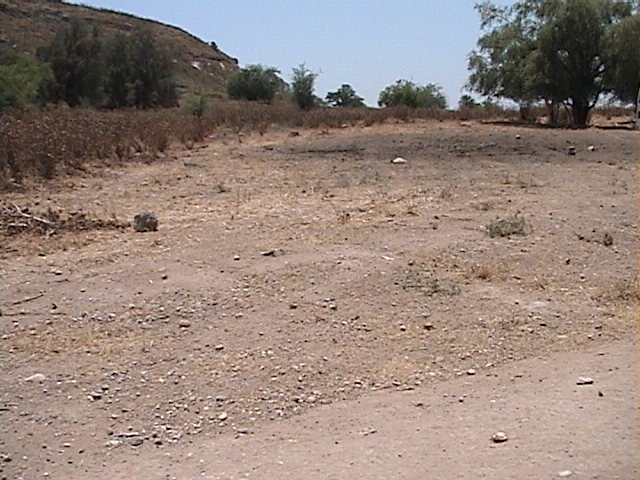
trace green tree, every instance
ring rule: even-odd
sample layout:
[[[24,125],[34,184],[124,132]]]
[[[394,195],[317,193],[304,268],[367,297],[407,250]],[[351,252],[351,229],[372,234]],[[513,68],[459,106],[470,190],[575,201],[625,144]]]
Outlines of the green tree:
[[[271,102],[277,94],[283,93],[287,87],[286,83],[279,76],[280,71],[274,68],[260,65],[250,65],[237,71],[229,78],[227,89],[230,98],[235,99],[243,99],[251,101],[260,101]]]
[[[326,96],[326,101],[331,105],[335,107],[361,107],[365,106],[363,98],[357,95],[354,89],[348,84],[343,84],[340,88],[333,92],[329,92]]]
[[[427,84],[423,86],[417,85],[413,82],[406,80],[398,80],[395,84],[388,86],[380,93],[378,103],[380,106],[389,107],[403,105],[415,108],[422,108],[445,109],[447,106],[447,101],[439,86],[435,84]]]
[[[607,68],[605,82],[607,88],[618,98],[624,102],[631,103],[636,101],[640,84],[640,13],[625,18],[611,28],[607,38],[607,55],[606,60]]]
[[[41,59],[49,63],[54,76],[45,88],[51,101],[63,101],[72,106],[83,104],[98,105],[102,98],[102,67],[101,44],[98,28],[89,29],[82,21],[73,18],[70,25],[63,29],[58,31],[50,45],[40,50],[39,55]]]
[[[177,89],[173,77],[173,71],[171,58],[167,49],[158,44],[150,28],[144,27],[136,27],[130,40],[131,91],[134,105],[144,108],[157,107],[172,107],[177,105]]]
[[[40,87],[43,82],[52,80],[52,74],[49,66],[26,54],[18,54],[11,50],[2,48],[0,52],[0,112],[13,108],[28,108],[38,106],[42,103],[41,89]]]
[[[132,87],[133,78],[131,54],[129,46],[130,42],[127,36],[119,33],[111,37],[106,41],[104,51],[104,62],[105,66],[104,77],[104,91],[106,99],[106,107],[111,108],[124,107],[133,105],[134,101]]]
[[[510,6],[500,7],[486,1],[477,6],[481,19],[481,26],[484,32],[478,42],[478,48],[469,55],[469,87],[483,95],[514,100],[525,109],[533,102],[544,101],[549,107],[552,119],[560,103],[571,109],[573,125],[584,126],[587,122],[590,111],[603,93],[609,91],[619,96],[625,89],[612,79],[617,68],[621,83],[637,85],[637,80],[629,82],[634,70],[616,66],[621,64],[624,53],[619,53],[629,44],[619,41],[616,46],[614,31],[632,14],[635,2],[610,0],[522,0]],[[628,34],[621,25],[619,38],[633,35],[634,27],[629,27]],[[636,26],[635,41],[630,41],[637,55],[639,33]]]
[[[312,108],[318,104],[318,99],[314,93],[316,77],[319,75],[307,69],[303,63],[297,68],[293,68],[292,85],[292,97],[295,103],[301,108],[307,110]]]

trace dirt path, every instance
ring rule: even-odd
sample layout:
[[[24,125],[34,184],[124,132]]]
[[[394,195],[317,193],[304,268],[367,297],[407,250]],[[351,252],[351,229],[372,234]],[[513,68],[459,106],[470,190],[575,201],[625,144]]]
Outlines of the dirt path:
[[[527,400],[525,376],[521,392],[498,412],[480,398],[502,388],[493,373],[523,360],[542,358],[561,370],[572,355],[590,362],[592,349],[630,351],[638,319],[638,253],[637,131],[571,131],[421,122],[329,131],[272,132],[264,136],[221,135],[192,151],[174,151],[162,162],[109,170],[3,196],[36,214],[53,207],[64,215],[80,210],[93,218],[126,220],[144,209],[157,212],[160,230],[144,234],[106,228],[40,234],[3,235],[0,244],[2,283],[1,347],[2,474],[7,478],[80,478],[143,467],[137,478],[162,478],[160,471],[185,479],[180,469],[193,467],[182,454],[220,450],[203,458],[211,464],[229,457],[239,469],[219,468],[235,475],[261,465],[234,456],[245,441],[260,459],[283,447],[267,442],[271,431],[319,452],[309,458],[331,468],[371,441],[373,463],[401,466],[412,450],[396,443],[414,436],[406,426],[424,421],[423,431],[457,423],[442,420],[446,413],[485,421]],[[557,407],[497,425],[480,423],[467,433],[449,437],[444,428],[437,429],[447,449],[437,462],[467,468],[483,464],[473,456],[518,447],[524,458],[547,441],[574,438],[550,416],[534,431],[520,434],[518,419],[559,414]],[[424,402],[439,410],[411,408],[397,418],[384,405],[389,391],[409,388],[422,392],[452,390],[454,396]],[[377,446],[393,427],[359,424],[340,433],[331,419],[361,408],[385,412],[379,423],[401,420],[387,450]],[[556,395],[572,395],[574,376],[596,374],[568,370],[557,378],[549,372],[549,405],[556,405]],[[513,438],[500,447],[487,444],[487,429],[506,429]],[[330,421],[320,426],[339,445],[312,436],[304,421]],[[551,470],[595,471],[586,463],[564,466],[541,453]],[[610,436],[596,442],[588,431],[576,430],[575,445],[619,440]],[[625,389],[626,376],[611,378],[610,390]],[[597,414],[588,421],[614,424],[615,417]],[[407,477],[418,468],[418,463],[406,463]],[[407,159],[405,164],[390,163],[398,155]],[[360,428],[379,431],[363,437]],[[569,146],[576,146],[576,155],[566,155]]]

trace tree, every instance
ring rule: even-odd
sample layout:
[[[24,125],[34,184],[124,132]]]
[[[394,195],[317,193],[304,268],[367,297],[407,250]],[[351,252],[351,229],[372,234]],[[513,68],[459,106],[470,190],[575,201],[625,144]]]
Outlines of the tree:
[[[349,84],[343,84],[339,89],[334,92],[329,92],[326,96],[326,101],[334,107],[361,107],[365,106],[363,98],[357,95],[354,89]]]
[[[133,77],[131,56],[129,39],[123,34],[120,33],[113,36],[106,41],[104,52],[104,61],[105,65],[104,80],[104,91],[106,99],[106,107],[111,108],[124,107],[133,105],[134,101],[132,87]]]
[[[640,85],[640,13],[625,18],[611,28],[608,35],[607,44],[608,49],[606,58],[607,70],[605,82],[607,88],[620,100],[627,103],[635,103]]]
[[[40,86],[43,82],[52,80],[52,74],[49,66],[26,54],[19,54],[10,49],[0,48],[0,112],[13,108],[26,108],[38,106],[43,102]]]
[[[633,69],[615,66],[627,62],[621,51],[630,44],[637,54],[637,39],[640,34],[636,25],[623,33],[620,23],[626,23],[625,19],[632,15],[634,2],[610,0],[521,0],[511,6],[499,7],[487,1],[477,6],[484,35],[478,40],[478,48],[469,55],[469,87],[483,95],[514,100],[525,110],[532,102],[545,101],[553,118],[559,104],[563,104],[571,110],[574,126],[585,126],[589,113],[602,94],[608,91],[619,96],[625,90],[620,84],[614,88],[613,72],[617,69],[625,85],[638,83],[628,79],[633,76]],[[620,27],[620,37],[630,40],[616,44],[614,32]]]
[[[245,99],[251,101],[260,101],[271,102],[277,94],[285,92],[287,85],[279,76],[280,71],[274,68],[257,65],[250,65],[246,67],[238,70],[230,77],[227,88],[230,98],[235,99]]]
[[[458,109],[466,109],[479,107],[480,105],[471,95],[467,94],[463,94],[460,98],[458,102]]]
[[[70,26],[58,31],[50,45],[39,51],[40,58],[49,63],[53,74],[52,80],[46,85],[47,95],[54,101],[63,101],[71,106],[75,106],[86,103],[96,105],[100,103],[102,96],[101,82],[102,76],[101,44],[98,28],[89,29],[84,23],[77,19],[72,19]]]
[[[173,76],[172,62],[168,51],[156,41],[151,30],[146,27],[137,27],[130,39],[130,48],[129,52],[130,60],[131,90],[134,105],[144,108],[157,107],[172,107],[177,105],[177,91]]]
[[[317,105],[317,98],[314,93],[314,85],[318,74],[307,69],[303,63],[297,68],[293,68],[292,85],[292,96],[295,103],[301,108],[307,110],[312,108]]]
[[[431,83],[423,86],[419,86],[412,82],[407,80],[398,80],[395,84],[388,86],[380,93],[378,103],[381,106],[387,107],[403,105],[415,108],[422,108],[445,109],[447,106],[447,101],[445,96],[442,92],[440,86]]]

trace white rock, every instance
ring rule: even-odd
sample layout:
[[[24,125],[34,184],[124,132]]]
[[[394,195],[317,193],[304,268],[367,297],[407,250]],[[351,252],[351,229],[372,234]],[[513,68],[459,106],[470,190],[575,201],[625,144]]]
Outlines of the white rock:
[[[42,382],[47,379],[45,375],[40,373],[35,374],[23,379],[26,382]]]
[[[563,477],[568,477],[572,475],[574,473],[570,470],[566,470],[558,473],[558,476]]]
[[[396,164],[406,164],[407,162],[407,160],[401,157],[397,157],[393,159],[391,163]]]

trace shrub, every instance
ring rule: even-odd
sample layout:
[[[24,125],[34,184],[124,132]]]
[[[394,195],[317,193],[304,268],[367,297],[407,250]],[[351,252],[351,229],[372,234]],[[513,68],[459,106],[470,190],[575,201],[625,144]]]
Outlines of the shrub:
[[[434,84],[429,84],[421,86],[407,80],[398,80],[395,84],[388,86],[380,93],[378,103],[381,106],[388,107],[404,105],[413,108],[419,108],[446,109],[447,105],[446,98],[442,92],[440,87]]]
[[[229,96],[233,99],[242,99],[252,101],[260,101],[271,102],[277,94],[282,93],[286,90],[287,86],[285,82],[278,76],[279,70],[270,67],[266,67],[259,65],[250,65],[246,67],[238,70],[230,77],[227,88]]]

